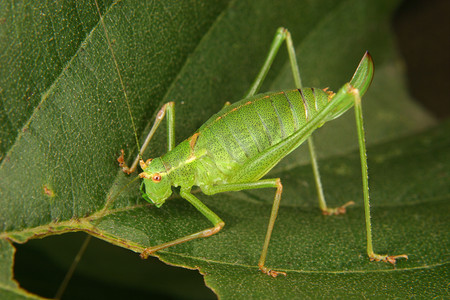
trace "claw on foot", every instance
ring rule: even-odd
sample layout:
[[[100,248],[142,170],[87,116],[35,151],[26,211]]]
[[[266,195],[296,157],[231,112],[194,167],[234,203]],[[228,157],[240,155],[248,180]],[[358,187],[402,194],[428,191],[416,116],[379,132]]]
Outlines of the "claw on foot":
[[[148,257],[148,256],[152,253],[146,250],[148,249],[144,249],[144,251],[140,253],[141,260],[142,259],[147,259]]]
[[[355,204],[353,201],[350,201],[341,206],[336,208],[328,208],[324,210],[322,210],[322,214],[325,215],[336,215],[345,214],[346,212],[346,207]]]
[[[272,270],[264,266],[261,266],[260,264],[259,268],[262,272],[274,278],[278,276],[278,275],[282,275],[287,276],[287,274],[285,272],[277,271]]]
[[[130,169],[126,164],[124,157],[124,151],[125,150],[121,149],[121,154],[118,158],[117,161],[119,162],[119,166],[121,167],[123,172],[127,174],[129,174],[131,173]]]
[[[370,256],[369,257],[370,261],[381,261],[389,263],[393,265],[395,265],[397,259],[402,258],[408,259],[408,256],[406,255],[398,255],[394,256],[382,255],[374,254]]]

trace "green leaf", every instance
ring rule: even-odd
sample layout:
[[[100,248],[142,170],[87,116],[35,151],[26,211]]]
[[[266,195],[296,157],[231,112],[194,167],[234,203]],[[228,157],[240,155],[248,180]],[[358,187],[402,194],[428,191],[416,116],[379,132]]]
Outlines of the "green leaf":
[[[272,279],[259,273],[257,265],[273,198],[271,191],[247,191],[211,196],[197,195],[227,223],[223,231],[212,237],[183,244],[157,253],[161,260],[174,265],[198,269],[204,274],[207,285],[223,298],[274,297],[315,297],[377,296],[402,297],[443,295],[448,281],[448,265],[445,257],[448,247],[447,220],[449,188],[448,183],[448,124],[416,137],[398,138],[430,126],[434,121],[409,100],[402,77],[401,62],[394,51],[388,20],[396,5],[395,1],[322,1],[246,1],[150,3],[106,2],[99,5],[110,41],[109,45],[94,2],[65,4],[60,7],[30,3],[17,6],[2,2],[0,21],[4,19],[1,34],[1,121],[0,214],[1,238],[20,243],[34,238],[74,231],[85,231],[112,243],[136,251],[209,227],[208,221],[176,195],[159,210],[141,199],[138,182],[120,172],[116,161],[121,149],[125,149],[129,162],[137,152],[135,129],[139,138],[144,137],[162,103],[175,100],[177,141],[184,140],[227,101],[235,102],[246,92],[262,63],[277,27],[288,27],[294,39],[305,86],[338,88],[349,80],[365,50],[370,50],[376,65],[374,81],[363,101],[369,154],[375,251],[410,255],[410,260],[400,262],[396,269],[382,263],[369,263],[365,255],[364,219],[361,201],[344,216],[325,218],[318,213],[311,171],[305,153],[298,151],[284,160],[269,176],[281,178],[284,186],[282,205],[269,250],[267,265],[287,272],[289,277]],[[353,114],[349,114],[319,129],[316,141],[326,196],[331,206],[362,198]],[[293,87],[284,52],[277,60],[263,87],[263,91]],[[21,297],[24,293],[11,278],[12,248],[8,242],[2,241],[1,291]],[[153,140],[146,157],[160,156],[165,150],[165,128]],[[112,203],[105,213],[101,210],[109,199]],[[141,287],[153,279],[144,278]]]

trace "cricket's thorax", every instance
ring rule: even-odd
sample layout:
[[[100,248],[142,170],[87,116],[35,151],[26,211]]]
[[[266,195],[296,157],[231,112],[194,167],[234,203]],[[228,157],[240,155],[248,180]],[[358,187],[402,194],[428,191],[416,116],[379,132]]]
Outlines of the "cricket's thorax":
[[[335,94],[323,90],[306,88],[306,89],[274,93],[262,94],[242,100],[226,107],[212,117],[192,136],[180,144],[174,149],[162,157],[174,186],[188,186],[197,185],[235,182],[240,179],[235,173],[245,165],[263,155],[269,150],[280,146],[280,142],[288,140],[305,127],[329,102]],[[300,140],[285,144],[288,149],[278,149],[281,158],[272,161],[276,163],[289,152],[293,150],[293,143],[301,143],[307,136]],[[254,176],[255,179],[262,177],[270,168],[266,171],[262,171]]]
[[[178,145],[171,151],[165,154],[162,158],[167,174],[169,177],[173,186],[180,186],[189,187],[194,185],[202,187],[206,183],[224,183],[224,176],[211,160],[205,149],[198,149],[194,150],[196,139],[199,135],[196,132],[194,135]]]

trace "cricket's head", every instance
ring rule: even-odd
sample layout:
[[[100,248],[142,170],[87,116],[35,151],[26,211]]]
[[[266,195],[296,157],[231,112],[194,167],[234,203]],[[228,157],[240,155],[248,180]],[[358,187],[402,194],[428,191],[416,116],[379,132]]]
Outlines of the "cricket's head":
[[[144,179],[141,186],[141,190],[143,194],[144,199],[158,207],[162,206],[167,198],[172,194],[171,183],[166,169],[161,158],[156,158],[154,159],[150,159],[145,162],[141,161],[140,164],[143,172],[138,175]]]

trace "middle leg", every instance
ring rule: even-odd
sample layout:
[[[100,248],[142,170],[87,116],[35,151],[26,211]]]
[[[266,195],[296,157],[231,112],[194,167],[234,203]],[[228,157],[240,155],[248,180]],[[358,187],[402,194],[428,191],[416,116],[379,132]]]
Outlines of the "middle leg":
[[[303,89],[299,68],[293,43],[290,33],[287,29],[281,27],[278,28],[266,59],[262,67],[248,92],[244,98],[252,96],[258,92],[267,74],[271,67],[281,45],[286,42],[287,49],[292,73],[296,88]],[[315,180],[316,190],[318,195],[319,207],[324,215],[334,215],[345,214],[347,206],[354,204],[354,202],[350,201],[339,207],[333,208],[328,207],[326,203],[321,180],[317,158],[313,141],[311,135],[308,139],[308,143],[312,167]]]
[[[276,192],[273,203],[270,217],[263,247],[260,258],[258,264],[260,270],[264,273],[270,276],[275,277],[281,274],[286,276],[286,272],[276,271],[271,269],[265,266],[265,262],[270,241],[275,222],[278,212],[279,206],[281,199],[282,189],[282,185],[280,179],[276,178],[277,179],[267,179],[259,180],[255,182],[241,183],[233,183],[214,186],[202,187],[202,191],[206,194],[214,194],[224,192],[233,191],[237,191],[249,189],[268,188],[276,188]]]

